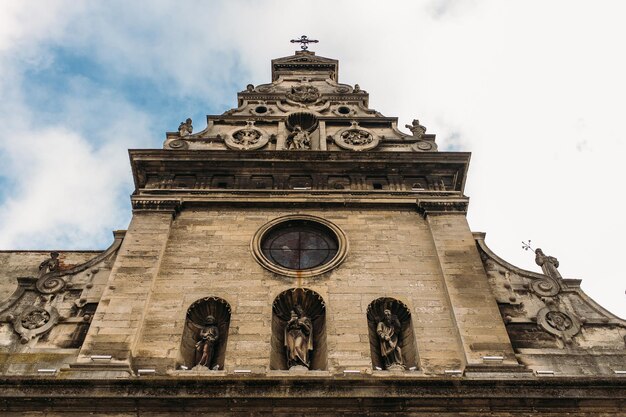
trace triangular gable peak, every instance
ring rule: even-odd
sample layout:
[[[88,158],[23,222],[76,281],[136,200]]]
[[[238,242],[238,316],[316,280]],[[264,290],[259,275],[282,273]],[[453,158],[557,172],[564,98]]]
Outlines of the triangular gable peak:
[[[237,94],[238,107],[219,115],[208,115],[206,129],[195,133],[190,119],[180,124],[178,132],[169,132],[164,145],[165,149],[187,150],[290,151],[420,152],[436,152],[435,135],[426,134],[426,128],[416,119],[403,131],[398,128],[398,118],[386,117],[374,109],[369,108],[369,94],[358,85],[343,84],[338,81],[338,60],[318,56],[313,52],[304,49],[293,55],[272,60],[272,82],[255,86],[251,84]]]
[[[272,81],[278,80],[281,75],[287,75],[295,73],[308,73],[312,75],[318,75],[322,74],[336,82],[338,79],[338,60],[317,56],[311,51],[297,51],[295,55],[279,58],[272,60]]]

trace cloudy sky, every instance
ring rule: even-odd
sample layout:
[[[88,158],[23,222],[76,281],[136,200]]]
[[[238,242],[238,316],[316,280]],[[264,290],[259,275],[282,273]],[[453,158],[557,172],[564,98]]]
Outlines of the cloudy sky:
[[[320,55],[340,59],[340,81],[359,85],[370,93],[370,106],[387,116],[397,116],[402,126],[417,117],[436,136],[441,149],[473,152],[466,192],[472,198],[468,219],[473,230],[487,232],[487,243],[497,255],[523,268],[538,271],[533,254],[520,249],[524,239],[559,259],[563,276],[582,279],[585,292],[614,313],[626,318],[626,273],[622,267],[626,222],[621,161],[626,152],[626,134],[622,123],[626,109],[625,1],[503,1],[499,0],[351,1],[47,1],[3,0],[0,7],[0,249],[103,249],[112,241],[111,229],[125,229],[129,221],[132,184],[127,148],[161,148],[165,131],[175,131],[180,121],[192,117],[196,131],[205,127],[205,114],[219,114],[235,105],[237,90],[270,81],[270,59],[292,54],[295,49],[288,41],[305,33],[321,42],[311,48]]]

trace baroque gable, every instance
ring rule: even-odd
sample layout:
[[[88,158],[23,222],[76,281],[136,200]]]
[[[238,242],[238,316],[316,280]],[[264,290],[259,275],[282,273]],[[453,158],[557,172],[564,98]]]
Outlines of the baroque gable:
[[[299,51],[294,55],[272,61],[272,82],[256,86],[249,84],[246,89],[238,93],[238,107],[227,111],[221,115],[208,115],[206,128],[194,134],[190,119],[180,124],[178,132],[168,133],[163,147],[170,150],[191,149],[218,150],[222,149],[278,151],[282,150],[317,151],[433,152],[437,150],[435,135],[426,134],[426,128],[415,119],[411,125],[406,125],[410,133],[399,130],[397,118],[384,116],[374,109],[369,108],[369,94],[357,85],[338,83],[338,64],[336,60],[316,56],[314,52]]]

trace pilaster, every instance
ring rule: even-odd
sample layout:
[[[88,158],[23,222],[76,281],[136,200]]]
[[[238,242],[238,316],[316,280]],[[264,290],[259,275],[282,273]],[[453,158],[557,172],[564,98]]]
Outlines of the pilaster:
[[[473,367],[485,365],[518,365],[516,358],[498,308],[489,286],[488,280],[473,238],[463,212],[452,212],[425,216],[431,231],[442,272],[446,289],[468,366]],[[492,362],[484,357],[503,357],[503,359]]]
[[[110,364],[125,363],[132,366],[132,351],[140,335],[145,317],[147,302],[150,295],[154,280],[158,273],[169,235],[173,216],[171,211],[141,211],[135,212],[111,272],[110,277],[79,355],[78,362],[84,364],[93,363],[93,355],[111,356]]]

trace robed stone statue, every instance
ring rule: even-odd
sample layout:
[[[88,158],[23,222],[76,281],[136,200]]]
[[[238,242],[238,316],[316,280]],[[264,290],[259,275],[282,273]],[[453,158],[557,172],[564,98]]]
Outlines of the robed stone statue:
[[[286,351],[287,361],[288,368],[299,366],[310,368],[310,354],[313,349],[313,327],[312,322],[305,314],[302,308],[297,304],[291,312],[291,316],[285,327],[284,336],[284,343]]]
[[[559,265],[557,258],[550,256],[545,255],[543,251],[539,248],[535,250],[536,256],[535,260],[537,264],[541,267],[544,274],[553,278],[558,279],[562,278],[561,275],[557,269]]]
[[[398,369],[404,369],[401,349],[398,343],[401,330],[401,326],[397,316],[393,315],[389,309],[385,309],[383,319],[377,324],[377,333],[379,337],[380,347],[380,351],[385,369],[389,370]]]
[[[219,338],[219,333],[215,318],[211,315],[206,317],[206,324],[200,332],[200,337],[195,346],[197,352],[196,357],[199,357],[195,365],[205,366],[211,369],[216,344]]]

